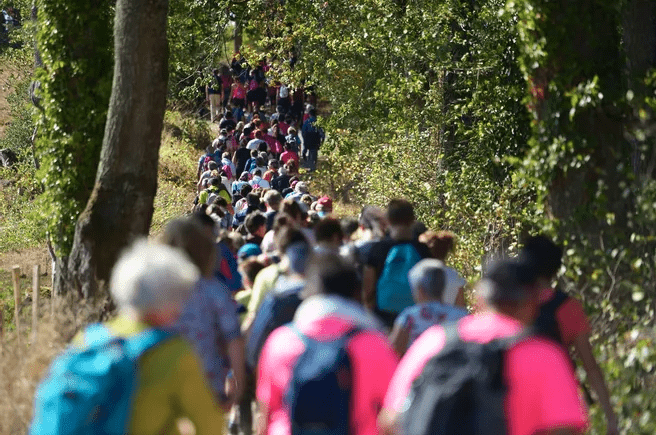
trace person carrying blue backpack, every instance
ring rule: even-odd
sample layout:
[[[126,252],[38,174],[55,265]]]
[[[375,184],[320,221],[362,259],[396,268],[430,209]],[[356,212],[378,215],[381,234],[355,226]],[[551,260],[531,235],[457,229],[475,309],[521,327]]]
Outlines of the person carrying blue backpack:
[[[35,396],[34,417],[29,430],[29,435],[132,434],[148,435],[177,433],[177,420],[186,417],[193,423],[197,434],[217,433],[223,425],[223,414],[206,381],[201,363],[190,344],[167,330],[177,319],[199,275],[199,271],[182,251],[171,247],[139,241],[119,259],[112,273],[110,284],[110,292],[119,309],[119,317],[106,323],[90,325],[75,338],[69,348],[54,360],[47,375],[38,388]]]
[[[414,265],[424,258],[430,257],[430,252],[427,246],[419,242],[414,236],[413,227],[415,220],[414,209],[411,203],[404,199],[391,199],[387,209],[387,217],[389,224],[389,237],[374,244],[371,248],[363,270],[362,296],[365,307],[375,312],[387,327],[391,329],[397,316],[406,308],[414,304],[412,293],[408,277],[410,271]]]

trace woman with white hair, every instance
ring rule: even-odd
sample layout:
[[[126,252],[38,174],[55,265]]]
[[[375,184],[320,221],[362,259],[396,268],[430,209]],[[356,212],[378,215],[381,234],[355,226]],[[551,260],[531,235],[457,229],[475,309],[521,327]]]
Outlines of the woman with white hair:
[[[426,330],[431,326],[457,320],[467,315],[466,309],[443,303],[443,296],[446,288],[450,286],[449,281],[450,277],[443,262],[430,258],[419,261],[410,271],[408,275],[410,285],[415,304],[403,310],[396,319],[390,337],[390,341],[398,354],[402,356],[412,343]]]
[[[180,249],[141,240],[123,253],[113,269],[110,282],[110,292],[118,307],[119,315],[108,323],[91,325],[75,338],[71,347],[53,363],[52,369],[37,393],[35,412],[31,433],[55,433],[54,428],[94,432],[112,428],[118,433],[147,435],[177,433],[180,419],[187,418],[194,425],[196,434],[219,433],[223,425],[223,414],[206,381],[200,361],[190,344],[177,335],[168,332],[168,328],[177,320],[199,276],[199,270]],[[116,356],[125,355],[137,364],[126,366]],[[69,385],[62,395],[58,393],[63,383]],[[116,353],[114,346],[120,344],[123,352]],[[106,390],[106,385],[114,385],[111,390]]]

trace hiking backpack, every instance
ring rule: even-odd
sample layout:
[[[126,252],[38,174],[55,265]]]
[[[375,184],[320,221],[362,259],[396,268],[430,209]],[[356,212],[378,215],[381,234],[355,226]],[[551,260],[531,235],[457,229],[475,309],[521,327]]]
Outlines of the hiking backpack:
[[[410,243],[401,243],[393,246],[388,253],[384,265],[381,275],[377,282],[376,293],[377,308],[383,311],[393,313],[400,313],[404,309],[414,304],[408,277],[409,272],[412,267],[422,259],[416,248]]]
[[[292,322],[296,311],[301,302],[300,292],[305,284],[294,283],[268,293],[257,312],[246,346],[246,357],[248,366],[254,369],[256,368],[261,350],[268,337],[275,329],[288,323]]]
[[[168,332],[155,329],[149,329],[135,336],[127,338],[114,336],[106,327],[100,324],[92,324],[84,332],[84,347],[71,347],[53,361],[47,376],[42,382],[36,391],[34,417],[29,431],[29,435],[123,435],[127,433],[132,405],[132,399],[138,384],[137,372],[138,366],[138,359],[144,352],[171,336]]]
[[[567,354],[574,370],[576,372],[577,365],[576,361],[572,358],[564,342],[556,316],[556,312],[569,297],[566,293],[556,288],[553,297],[548,301],[541,305],[538,315],[533,325],[535,334],[553,340],[562,346]],[[586,383],[579,381],[586,402],[591,405],[595,402]]]
[[[507,433],[504,403],[507,391],[503,375],[504,354],[511,346],[527,336],[527,333],[492,341],[485,344],[460,340],[456,323],[448,323],[444,328],[446,339],[443,349],[429,360],[418,377],[414,382],[402,412],[401,419],[404,435],[501,435]]]
[[[541,306],[537,319],[534,323],[534,327],[537,334],[547,337],[563,345],[561,334],[556,316],[556,312],[559,308],[567,299],[568,295],[559,289],[555,289],[553,297]]]
[[[342,336],[330,341],[319,341],[306,336],[293,325],[289,325],[303,341],[305,349],[296,362],[286,398],[286,402],[290,410],[291,431],[292,435],[346,435],[351,432],[349,414],[351,402],[352,376],[351,363],[346,348],[349,340],[360,331],[355,327]]]

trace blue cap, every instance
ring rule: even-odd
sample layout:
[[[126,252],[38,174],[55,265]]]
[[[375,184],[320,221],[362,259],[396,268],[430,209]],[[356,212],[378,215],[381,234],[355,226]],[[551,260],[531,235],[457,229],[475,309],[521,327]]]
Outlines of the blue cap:
[[[260,248],[257,244],[252,243],[248,243],[241,247],[238,251],[237,255],[239,260],[242,261],[252,256],[257,256],[263,253]]]

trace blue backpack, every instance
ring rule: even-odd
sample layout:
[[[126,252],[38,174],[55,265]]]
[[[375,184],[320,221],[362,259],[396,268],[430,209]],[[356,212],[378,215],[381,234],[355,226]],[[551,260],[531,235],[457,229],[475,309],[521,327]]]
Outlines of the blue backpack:
[[[84,332],[85,347],[71,347],[53,361],[47,376],[39,386],[36,393],[34,418],[29,431],[29,435],[123,435],[127,432],[132,405],[132,399],[137,386],[137,360],[147,350],[171,336],[168,332],[155,329],[150,329],[130,338],[116,337],[102,324],[92,324]]]
[[[377,282],[376,295],[377,308],[382,311],[398,314],[404,309],[414,304],[408,277],[409,272],[412,267],[422,259],[414,246],[410,243],[401,243],[393,246],[388,253],[384,265],[382,273]]]
[[[303,341],[305,349],[295,364],[291,384],[286,396],[286,402],[290,409],[291,431],[292,435],[347,435],[351,432],[349,414],[351,400],[352,378],[351,363],[345,347],[350,339],[361,330],[355,328],[333,341],[319,341],[308,337],[291,324],[290,326]]]

